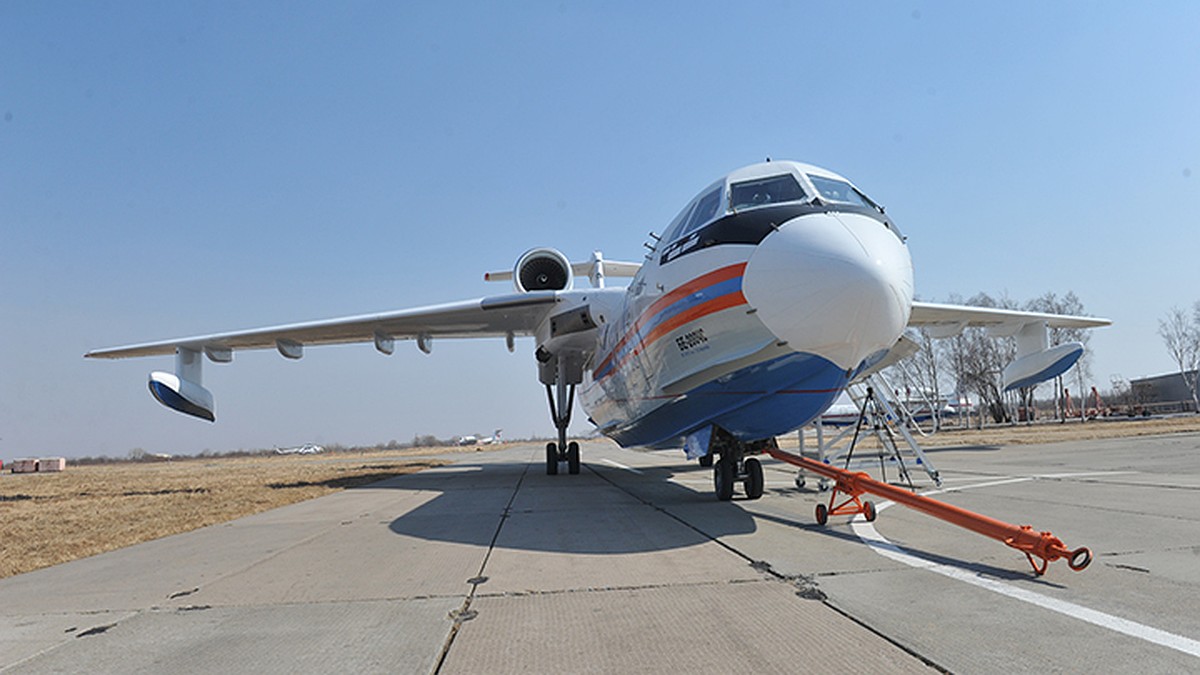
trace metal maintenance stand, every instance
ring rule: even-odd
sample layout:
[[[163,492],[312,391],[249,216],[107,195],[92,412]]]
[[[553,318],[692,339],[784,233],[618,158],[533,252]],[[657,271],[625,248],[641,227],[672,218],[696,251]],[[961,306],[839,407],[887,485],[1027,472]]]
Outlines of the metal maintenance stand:
[[[912,484],[896,434],[902,438],[907,452],[937,486],[942,484],[939,473],[910,432],[903,420],[910,418],[897,415],[896,408],[903,403],[891,400],[891,390],[878,374],[872,374],[865,379],[865,383],[855,383],[847,390],[861,411],[856,424],[846,427],[830,440],[825,439],[824,426],[819,419],[814,423],[816,431],[816,444],[815,453],[806,452],[804,430],[799,431],[800,455],[811,457],[825,464],[844,463],[848,469],[861,430],[865,428],[874,433],[880,444],[880,449],[873,456],[878,457],[881,470],[885,469],[887,461],[896,462],[902,481]],[[802,469],[794,480],[798,488],[803,488],[808,481]],[[818,490],[825,491],[832,486],[826,478],[818,478]],[[861,450],[858,457],[863,457]]]

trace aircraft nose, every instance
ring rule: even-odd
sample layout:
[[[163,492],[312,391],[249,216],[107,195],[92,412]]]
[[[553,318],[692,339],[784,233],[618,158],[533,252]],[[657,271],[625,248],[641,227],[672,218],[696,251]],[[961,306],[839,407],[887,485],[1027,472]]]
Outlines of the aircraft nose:
[[[748,260],[743,279],[743,294],[764,325],[793,349],[822,356],[847,371],[857,368],[869,355],[892,347],[905,328],[911,311],[913,288],[911,259],[904,243],[880,222],[865,215],[821,213],[794,218],[764,238]]]

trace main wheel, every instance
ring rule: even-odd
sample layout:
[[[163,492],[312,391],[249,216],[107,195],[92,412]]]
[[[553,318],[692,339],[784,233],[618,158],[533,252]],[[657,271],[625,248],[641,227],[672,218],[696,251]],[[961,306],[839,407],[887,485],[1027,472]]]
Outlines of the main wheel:
[[[570,442],[567,446],[567,453],[568,473],[572,475],[576,475],[580,473],[580,450],[577,442]]]
[[[546,445],[546,469],[547,475],[557,475],[558,471],[558,455],[556,443],[551,442]]]
[[[710,453],[700,457],[698,460],[700,466],[705,468],[712,467],[714,462],[714,456]]]
[[[815,510],[815,517],[818,525],[823,526],[827,524],[828,520],[828,507],[823,503],[818,503]]]
[[[717,499],[721,501],[728,501],[732,499],[736,477],[736,469],[733,463],[722,458],[714,463],[714,486]]]
[[[744,483],[744,488],[748,499],[753,500],[759,499],[762,495],[764,490],[764,479],[763,470],[760,461],[756,458],[751,457],[744,460],[744,465],[746,476]]]

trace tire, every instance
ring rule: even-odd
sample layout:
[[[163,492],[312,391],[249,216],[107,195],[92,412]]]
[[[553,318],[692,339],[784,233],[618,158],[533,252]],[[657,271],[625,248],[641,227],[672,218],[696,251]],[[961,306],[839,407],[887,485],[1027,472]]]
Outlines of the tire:
[[[732,499],[733,492],[736,479],[736,471],[732,462],[722,459],[714,462],[714,485],[716,496],[719,501],[728,501]]]
[[[816,521],[819,526],[825,526],[828,521],[828,507],[823,503],[818,503],[815,510],[815,517]]]
[[[877,513],[875,506],[871,501],[863,501],[863,515],[867,522],[872,522],[876,519]]]
[[[744,483],[744,488],[748,499],[753,500],[759,499],[762,495],[764,490],[764,479],[763,470],[760,461],[755,458],[748,458],[744,460],[744,467],[747,474]]]
[[[713,466],[714,460],[714,456],[710,453],[702,456],[698,459],[699,465],[702,467],[708,468]]]
[[[580,449],[577,442],[570,442],[567,446],[567,453],[568,473],[571,475],[576,475],[580,473]]]
[[[558,471],[558,455],[556,443],[551,442],[546,445],[546,469],[547,475],[557,475]]]

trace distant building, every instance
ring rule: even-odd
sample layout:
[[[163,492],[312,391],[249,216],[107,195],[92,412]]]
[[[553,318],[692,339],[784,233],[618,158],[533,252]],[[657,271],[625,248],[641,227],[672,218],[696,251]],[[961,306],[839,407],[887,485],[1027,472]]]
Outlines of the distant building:
[[[1131,380],[1130,387],[1135,400],[1147,403],[1159,403],[1186,402],[1190,405],[1193,400],[1184,376],[1195,382],[1200,372],[1193,370],[1185,374],[1175,373]]]

